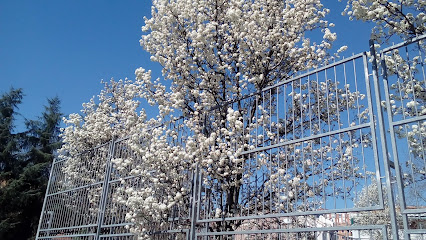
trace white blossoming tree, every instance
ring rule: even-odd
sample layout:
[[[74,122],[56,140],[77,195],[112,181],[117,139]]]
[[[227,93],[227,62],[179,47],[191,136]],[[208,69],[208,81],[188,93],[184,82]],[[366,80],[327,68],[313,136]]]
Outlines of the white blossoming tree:
[[[328,80],[321,82],[315,80],[292,85],[292,93],[285,97],[293,104],[286,110],[288,115],[295,118],[274,122],[269,116],[275,105],[274,94],[255,100],[238,100],[246,94],[252,93],[292,77],[295,73],[327,62],[329,49],[336,36],[330,29],[325,17],[328,12],[318,0],[300,1],[189,1],[153,1],[152,18],[146,18],[143,29],[146,33],[141,40],[141,45],[152,54],[151,60],[162,64],[164,81],[171,81],[170,91],[161,80],[152,81],[143,68],[136,69],[136,79],[144,86],[143,95],[150,103],[158,105],[161,117],[165,118],[170,114],[183,114],[187,120],[183,123],[193,134],[173,150],[166,147],[156,149],[165,166],[150,160],[135,167],[138,172],[150,172],[152,168],[156,174],[160,165],[167,177],[159,178],[160,191],[169,193],[158,202],[159,198],[153,198],[151,193],[159,188],[147,191],[147,187],[134,188],[127,193],[132,197],[122,203],[129,206],[128,220],[134,223],[133,231],[143,236],[150,221],[162,218],[183,198],[188,197],[189,189],[177,187],[176,183],[181,182],[178,172],[167,171],[170,167],[182,164],[194,169],[197,165],[203,175],[203,190],[211,203],[210,208],[198,209],[217,218],[233,216],[239,212],[248,211],[257,212],[262,204],[252,204],[257,201],[272,201],[273,195],[265,196],[261,189],[271,186],[279,178],[286,175],[290,184],[283,189],[273,189],[283,194],[282,198],[289,202],[296,201],[307,193],[311,196],[325,194],[319,191],[329,181],[345,178],[349,174],[353,174],[354,170],[349,168],[337,171],[336,167],[355,160],[351,158],[351,147],[363,144],[359,136],[349,140],[343,140],[336,137],[333,149],[328,144],[317,142],[303,145],[299,144],[290,145],[274,153],[261,153],[257,156],[240,155],[245,150],[265,144],[273,144],[288,134],[299,138],[303,131],[303,126],[314,125],[313,133],[319,133],[327,123],[336,126],[339,112],[354,108],[358,99],[363,98],[362,94],[338,87],[339,83]],[[319,159],[330,159],[330,151],[335,151],[339,159],[327,165],[328,173],[323,183],[313,186],[308,184],[308,177],[319,172]],[[247,179],[256,178],[263,165],[270,165],[277,171],[268,175],[263,180],[247,183]],[[224,231],[238,228],[238,223],[218,222],[210,226],[212,231]],[[307,36],[311,31],[322,36],[320,42],[311,41]],[[278,156],[298,150],[298,154],[283,158]],[[146,144],[141,148],[135,142],[134,152],[146,149]],[[280,207],[278,201],[267,205],[275,208]],[[259,166],[247,169],[247,161]],[[312,111],[309,116],[304,110],[308,104]],[[261,128],[267,133],[260,135],[254,134]],[[300,161],[304,158],[312,158],[311,163]],[[301,206],[285,210],[281,211],[296,211]],[[167,137],[174,132],[164,130]],[[272,208],[261,211],[272,213]],[[319,150],[310,149],[314,144]],[[313,206],[304,206],[306,211]],[[119,168],[122,161],[116,161]],[[335,190],[345,192],[350,189]],[[300,94],[306,91],[311,94]]]
[[[64,141],[62,156],[67,159],[66,174],[70,182],[90,181],[91,168],[76,155],[83,150],[116,138],[128,137],[125,154],[112,160],[114,164],[114,177],[137,176],[132,183],[123,178],[114,199],[118,205],[127,209],[126,220],[133,223],[131,231],[146,239],[152,223],[165,223],[175,206],[188,204],[191,187],[187,182],[189,173],[197,169],[202,173],[203,195],[211,202],[210,206],[198,210],[215,218],[234,216],[242,212],[260,212],[265,213],[315,210],[320,205],[319,201],[328,195],[344,195],[351,191],[355,183],[342,187],[330,188],[328,183],[359,176],[354,149],[369,144],[369,137],[356,131],[284,146],[276,150],[243,155],[244,151],[306,136],[307,132],[312,135],[341,128],[345,124],[362,123],[369,113],[359,104],[365,96],[349,85],[329,78],[322,81],[315,79],[291,83],[281,92],[276,88],[267,94],[257,95],[260,90],[291,78],[298,72],[327,63],[329,57],[328,52],[337,36],[329,29],[330,24],[325,17],[329,10],[324,8],[319,0],[267,0],[198,0],[154,0],[151,19],[146,17],[141,44],[152,55],[151,59],[163,65],[163,79],[152,80],[150,72],[140,68],[135,71],[136,81],[111,81],[101,93],[98,99],[84,105],[83,115],[70,115],[63,133]],[[138,98],[145,98],[150,104],[158,106],[159,119],[147,121],[144,112],[136,113],[139,106]],[[185,118],[178,125],[189,134],[182,136],[178,130],[164,125],[151,128],[165,119],[175,122],[172,115],[181,115]],[[236,230],[242,222],[217,222],[209,226],[212,231]],[[288,108],[284,109],[284,118],[275,119],[277,94],[285,97]],[[322,175],[321,182],[314,182],[311,176]],[[309,38],[310,34],[321,37],[317,43]],[[349,116],[343,123],[340,117],[342,111]],[[308,198],[313,200],[302,206],[299,201]],[[95,169],[102,169],[104,162],[100,161]],[[248,94],[254,94],[249,98],[243,98]],[[348,114],[353,110],[358,114]]]

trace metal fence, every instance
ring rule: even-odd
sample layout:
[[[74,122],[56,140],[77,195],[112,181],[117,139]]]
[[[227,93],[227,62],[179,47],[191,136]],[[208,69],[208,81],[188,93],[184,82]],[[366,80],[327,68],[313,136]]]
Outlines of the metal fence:
[[[426,171],[425,167],[426,107],[425,47],[423,41],[426,36],[422,36],[383,50],[377,55],[371,42],[370,56],[365,52],[320,68],[304,73],[212,110],[222,112],[229,108],[238,109],[242,114],[242,122],[245,127],[241,135],[252,137],[234,143],[247,145],[240,154],[241,160],[237,163],[225,163],[221,166],[237,168],[240,174],[218,178],[208,174],[213,171],[220,172],[219,168],[201,168],[182,170],[179,185],[190,190],[183,200],[172,209],[163,222],[152,222],[144,227],[152,239],[398,239],[426,239]],[[127,206],[123,203],[129,198],[125,188],[137,189],[151,183],[133,171],[144,160],[129,145],[129,139],[125,138],[106,143],[75,156],[72,167],[64,160],[53,163],[36,239],[137,239],[128,229],[134,223],[126,221]],[[167,139],[167,144],[185,146],[186,139],[193,134],[184,124],[184,119],[169,121],[164,129],[176,132],[176,137]],[[77,169],[85,178],[70,178],[64,173],[71,167]],[[118,169],[112,159],[132,159],[125,169]],[[204,125],[214,122],[214,114],[205,114]],[[161,196],[163,189],[157,189],[153,194]],[[230,144],[231,151],[238,148]]]

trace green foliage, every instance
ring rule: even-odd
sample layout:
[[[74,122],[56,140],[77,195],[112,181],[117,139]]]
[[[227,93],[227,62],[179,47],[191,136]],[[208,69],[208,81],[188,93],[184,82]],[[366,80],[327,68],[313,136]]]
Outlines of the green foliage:
[[[14,127],[13,122],[16,115],[16,111],[17,107],[21,102],[23,97],[22,89],[12,89],[7,93],[2,95],[0,99],[0,181],[7,179],[9,177],[15,177],[20,166],[20,162],[18,160],[19,140],[20,134],[14,134],[13,131]]]
[[[9,239],[34,239],[42,206],[50,170],[51,163],[56,149],[60,147],[61,143],[59,135],[59,126],[62,115],[60,111],[60,101],[58,97],[52,99],[48,99],[48,103],[40,117],[36,120],[26,120],[27,131],[18,133],[13,133],[14,127],[14,120],[17,115],[16,109],[21,102],[23,95],[21,89],[11,89],[9,93],[5,93],[0,99],[0,194],[0,235],[0,239],[4,240]]]
[[[26,135],[27,139],[25,146],[26,145],[30,147],[29,156],[32,162],[38,163],[51,162],[53,158],[52,152],[60,147],[61,143],[59,135],[60,133],[59,123],[60,123],[62,117],[62,113],[60,111],[60,101],[58,97],[52,99],[48,99],[48,106],[45,106],[45,109],[41,117],[37,120],[27,120],[26,124],[28,131]]]

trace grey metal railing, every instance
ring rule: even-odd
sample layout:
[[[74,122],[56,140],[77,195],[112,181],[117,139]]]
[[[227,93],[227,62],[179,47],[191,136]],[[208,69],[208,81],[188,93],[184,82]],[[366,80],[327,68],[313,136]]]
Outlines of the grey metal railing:
[[[208,172],[220,170],[199,168],[183,171],[180,184],[192,191],[168,215],[166,222],[153,222],[146,226],[147,232],[153,239],[397,239],[426,239],[426,156],[425,152],[426,140],[426,88],[424,35],[383,50],[377,53],[372,42],[369,54],[365,52],[299,75],[227,104],[209,110],[225,112],[230,107],[242,113],[243,132],[238,143],[248,145],[240,154],[240,163],[224,163],[224,167],[237,167],[241,173],[227,177],[216,178]],[[53,162],[51,173],[36,239],[60,239],[66,237],[77,239],[137,239],[128,229],[133,223],[126,221],[127,205],[122,203],[128,196],[123,188],[139,188],[150,183],[131,170],[143,160],[129,145],[129,139],[123,138],[109,142],[75,156],[72,166],[65,160]],[[168,139],[168,144],[185,146],[185,139],[193,134],[184,124],[183,118],[165,123],[178,137]],[[113,158],[133,159],[125,169],[116,169]],[[76,167],[85,178],[70,178],[64,173]],[[215,121],[215,114],[205,113],[204,126]],[[230,144],[231,151],[238,147]]]

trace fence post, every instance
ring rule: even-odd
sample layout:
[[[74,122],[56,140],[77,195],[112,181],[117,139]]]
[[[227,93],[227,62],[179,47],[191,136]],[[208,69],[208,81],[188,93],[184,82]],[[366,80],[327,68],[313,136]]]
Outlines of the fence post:
[[[396,216],[394,199],[391,182],[391,168],[390,170],[392,164],[388,157],[388,150],[387,145],[385,125],[383,115],[383,110],[381,104],[381,100],[382,100],[379,83],[378,81],[379,77],[377,63],[377,58],[373,40],[369,41],[370,48],[370,52],[373,59],[372,64],[372,69],[374,88],[376,100],[377,114],[377,122],[380,135],[383,162],[384,166],[386,183],[388,203],[388,210],[390,215],[391,225],[391,230],[394,240],[399,240],[397,219]]]
[[[197,215],[198,207],[197,209],[198,195],[197,197],[198,190],[199,170],[198,163],[194,172],[193,170],[193,175],[192,182],[193,180],[192,192],[192,196],[190,217],[191,225],[189,235],[189,240],[193,240],[195,239],[196,225],[197,219],[198,213]]]
[[[113,139],[110,144],[108,152],[108,156],[106,162],[104,181],[102,186],[102,192],[99,205],[99,211],[97,225],[96,239],[99,240],[100,238],[101,232],[101,228],[103,223],[103,219],[105,214],[106,205],[108,196],[109,186],[109,181],[112,168],[112,163],[111,161],[114,156],[115,150],[115,140]]]

